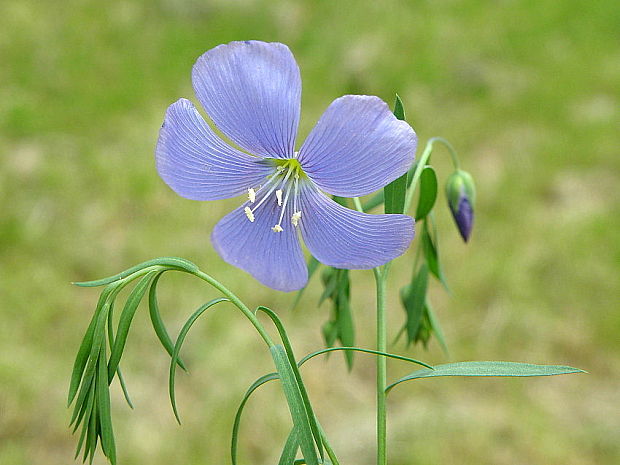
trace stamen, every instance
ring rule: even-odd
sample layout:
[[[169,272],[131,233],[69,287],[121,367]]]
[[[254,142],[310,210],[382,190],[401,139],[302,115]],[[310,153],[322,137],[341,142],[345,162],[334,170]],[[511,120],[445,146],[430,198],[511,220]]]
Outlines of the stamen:
[[[254,222],[255,218],[253,213],[251,209],[249,207],[245,207],[244,210],[245,213],[250,222]]]
[[[248,200],[252,203],[254,203],[256,199],[256,193],[254,189],[253,188],[249,188],[248,191]]]
[[[294,227],[298,227],[298,223],[301,218],[301,211],[298,211],[294,213],[291,218],[291,221]]]
[[[276,224],[275,226],[271,228],[273,232],[282,232],[283,230],[283,228],[279,225],[281,224]]]
[[[277,198],[278,206],[282,206],[282,189],[279,189],[275,191],[275,194]]]

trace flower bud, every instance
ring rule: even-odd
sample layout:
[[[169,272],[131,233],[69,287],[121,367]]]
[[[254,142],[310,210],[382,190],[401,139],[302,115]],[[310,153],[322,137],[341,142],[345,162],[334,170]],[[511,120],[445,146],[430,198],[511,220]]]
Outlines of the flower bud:
[[[466,243],[469,239],[473,226],[474,214],[475,188],[473,179],[469,173],[458,169],[448,178],[446,185],[446,193],[450,209],[461,236]]]

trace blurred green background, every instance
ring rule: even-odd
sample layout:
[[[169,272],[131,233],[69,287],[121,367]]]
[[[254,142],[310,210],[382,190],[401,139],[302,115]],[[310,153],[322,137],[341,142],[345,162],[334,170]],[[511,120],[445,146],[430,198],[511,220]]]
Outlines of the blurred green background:
[[[158,255],[185,256],[235,289],[250,306],[265,304],[277,310],[285,320],[300,355],[322,347],[319,325],[326,319],[328,307],[315,308],[321,285],[312,280],[300,309],[288,311],[293,296],[270,291],[221,261],[210,246],[209,234],[216,221],[239,200],[205,203],[183,200],[166,187],[154,170],[153,151],[166,106],[182,96],[195,100],[189,76],[196,57],[213,46],[233,40],[258,39],[288,43],[299,63],[303,81],[302,139],[332,99],[346,93],[375,94],[390,102],[398,91],[423,145],[430,136],[445,136],[458,148],[463,166],[476,177],[479,194],[472,242],[464,247],[440,198],[439,222],[443,257],[453,296],[434,286],[431,294],[451,349],[451,360],[492,359],[568,364],[588,370],[591,374],[531,380],[425,380],[403,386],[390,397],[390,464],[620,464],[620,315],[618,311],[620,256],[620,162],[618,141],[620,69],[620,8],[617,1],[315,1],[311,2],[243,0],[71,1],[3,0],[0,29],[0,464],[70,464],[76,439],[70,435],[65,400],[73,358],[96,302],[97,291],[72,287],[69,281],[99,278]],[[127,409],[115,384],[113,406],[120,464],[228,464],[228,443],[234,410],[248,384],[272,367],[269,355],[248,323],[231,309],[217,312],[198,323],[186,342],[185,357],[192,375],[178,375],[178,400],[184,425],[176,425],[167,398],[167,356],[156,341],[143,307],[134,323],[123,366],[136,409]],[[344,464],[374,463],[374,360],[358,355],[353,373],[347,373],[341,355],[310,363],[303,371],[320,418]],[[242,463],[275,463],[291,421],[276,383],[260,392],[249,406],[242,428]],[[165,317],[175,331],[198,304],[215,294],[189,276],[165,276],[159,293]],[[371,272],[352,272],[356,326],[360,346],[373,346],[374,316]],[[406,282],[412,258],[410,253],[395,264],[391,285],[390,320],[393,335],[403,319],[396,291]],[[396,346],[391,349],[438,364],[447,361],[434,341],[427,351]],[[439,147],[433,159],[443,181],[451,170],[447,155]],[[404,374],[410,367],[389,363],[390,377]]]

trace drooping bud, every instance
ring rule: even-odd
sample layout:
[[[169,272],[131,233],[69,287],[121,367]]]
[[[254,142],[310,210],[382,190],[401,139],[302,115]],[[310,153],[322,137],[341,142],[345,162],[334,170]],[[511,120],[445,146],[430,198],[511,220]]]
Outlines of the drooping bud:
[[[467,242],[471,234],[474,218],[475,188],[473,180],[470,174],[462,170],[458,169],[448,178],[446,185],[446,195],[448,200],[448,204],[460,234],[464,241]]]

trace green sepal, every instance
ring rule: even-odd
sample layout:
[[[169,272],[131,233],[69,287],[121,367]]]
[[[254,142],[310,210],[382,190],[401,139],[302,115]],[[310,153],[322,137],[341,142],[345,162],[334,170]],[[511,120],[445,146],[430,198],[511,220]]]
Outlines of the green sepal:
[[[420,177],[420,191],[418,203],[415,216],[416,222],[424,218],[430,213],[433,208],[437,198],[438,188],[438,183],[435,171],[431,166],[426,166],[422,171]]]
[[[385,186],[383,190],[384,194],[384,212],[390,214],[397,214],[404,213],[404,209],[408,182],[408,171],[401,176]],[[398,95],[396,95],[393,114],[400,120],[405,120],[405,113],[402,101]]]
[[[445,190],[449,205],[452,211],[458,211],[459,207],[459,203],[461,196],[466,196],[473,210],[475,207],[476,193],[475,184],[471,175],[468,172],[458,169],[447,178]]]
[[[433,366],[433,370],[425,369],[421,369],[410,374],[387,386],[386,391],[387,392],[400,383],[411,380],[430,377],[453,376],[480,377],[524,377],[547,376],[566,374],[585,373],[583,370],[567,366],[547,365],[538,365],[526,363],[498,361],[472,361],[470,362],[459,362]]]

